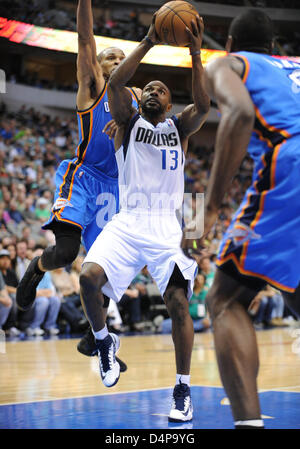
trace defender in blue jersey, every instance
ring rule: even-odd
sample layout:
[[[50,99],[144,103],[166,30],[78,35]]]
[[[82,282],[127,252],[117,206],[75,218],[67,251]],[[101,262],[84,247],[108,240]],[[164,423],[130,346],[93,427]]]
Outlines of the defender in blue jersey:
[[[299,265],[300,243],[300,181],[300,64],[292,59],[272,57],[273,29],[271,21],[263,11],[256,9],[247,11],[234,19],[230,27],[227,49],[231,53],[226,57],[214,60],[206,68],[208,91],[222,112],[216,138],[214,161],[206,195],[205,229],[207,233],[217,218],[223,197],[229,186],[247,151],[254,161],[254,169],[252,182],[223,239],[217,261],[217,270],[213,284],[206,298],[212,320],[217,358],[223,384],[230,401],[236,427],[241,428],[263,427],[257,390],[256,379],[258,372],[258,353],[254,329],[246,309],[257,293],[267,283],[281,290],[287,305],[300,316],[300,270]]]
[[[78,88],[77,97],[77,111],[79,135],[79,144],[77,148],[76,155],[72,160],[64,160],[60,165],[56,174],[56,191],[51,216],[48,222],[42,228],[54,231],[57,245],[46,248],[41,257],[34,258],[28,268],[17,289],[17,303],[20,309],[27,310],[32,306],[36,295],[36,288],[45,272],[71,264],[78,255],[82,237],[87,251],[106,224],[118,210],[119,205],[118,178],[118,172],[113,142],[103,131],[112,119],[108,106],[107,91],[107,81],[110,75],[125,57],[123,51],[117,48],[111,47],[104,50],[97,56],[95,40],[93,34],[93,20],[91,0],[79,0],[77,13],[78,46],[77,69]],[[130,89],[133,100],[133,105],[137,106],[138,99],[134,90]],[[105,307],[107,308],[109,300],[107,297]]]

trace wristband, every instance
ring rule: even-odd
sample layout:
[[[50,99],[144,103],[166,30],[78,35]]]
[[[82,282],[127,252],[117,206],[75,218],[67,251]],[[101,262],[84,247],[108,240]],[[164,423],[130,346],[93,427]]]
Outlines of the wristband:
[[[145,36],[144,39],[150,46],[151,44],[151,47],[155,45],[154,44],[151,39],[147,36]]]
[[[191,56],[200,55],[201,54],[200,50],[199,50],[192,52],[190,50],[190,54]]]

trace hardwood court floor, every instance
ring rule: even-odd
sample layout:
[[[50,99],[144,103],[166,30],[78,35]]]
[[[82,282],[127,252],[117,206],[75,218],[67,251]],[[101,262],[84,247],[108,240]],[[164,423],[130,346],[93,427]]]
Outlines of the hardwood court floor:
[[[0,354],[0,405],[92,396],[98,395],[173,387],[175,376],[174,351],[171,335],[145,335],[143,336],[122,336],[119,355],[128,365],[128,371],[122,374],[117,385],[109,389],[104,387],[99,377],[97,357],[87,358],[76,351],[77,339],[60,339],[16,341],[6,342],[5,352]],[[300,392],[300,329],[283,328],[257,332],[260,357],[260,369],[258,383],[259,391],[272,390],[291,392]],[[192,385],[216,387],[221,387],[215,356],[212,333],[195,334],[191,373]]]

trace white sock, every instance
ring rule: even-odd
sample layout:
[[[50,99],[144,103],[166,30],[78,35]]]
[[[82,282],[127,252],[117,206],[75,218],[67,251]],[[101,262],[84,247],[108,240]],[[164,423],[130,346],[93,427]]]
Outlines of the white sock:
[[[99,331],[95,332],[96,331],[92,330],[96,340],[102,340],[107,336],[109,332],[108,333],[107,325],[105,325],[105,327]]]
[[[190,385],[190,375],[188,375],[176,374],[176,385],[180,384],[178,383],[183,383],[188,385],[189,387]]]
[[[264,425],[264,424],[263,420],[259,419],[255,420],[253,420],[237,421],[233,424],[235,424],[235,426],[242,425],[248,426],[263,427]]]

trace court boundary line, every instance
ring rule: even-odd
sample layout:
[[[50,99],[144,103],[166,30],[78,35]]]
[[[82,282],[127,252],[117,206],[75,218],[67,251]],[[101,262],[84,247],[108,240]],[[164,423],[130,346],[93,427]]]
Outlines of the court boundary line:
[[[172,386],[156,388],[145,389],[133,390],[117,392],[112,392],[97,394],[93,394],[81,396],[76,396],[60,398],[41,399],[16,402],[2,403],[1,402],[0,407],[12,405],[32,404],[36,403],[47,402],[61,401],[68,400],[89,398],[94,397],[112,396],[114,395],[135,393],[155,391],[171,389],[171,391],[174,387],[172,384]],[[296,386],[280,387],[268,389],[262,389],[258,391],[259,394],[267,392],[283,392],[300,394],[300,392],[294,391],[282,391],[282,389],[293,388],[300,388],[300,384]],[[223,386],[201,385],[195,385],[191,384],[191,387],[214,388],[224,390],[225,396],[226,397],[226,393]]]

